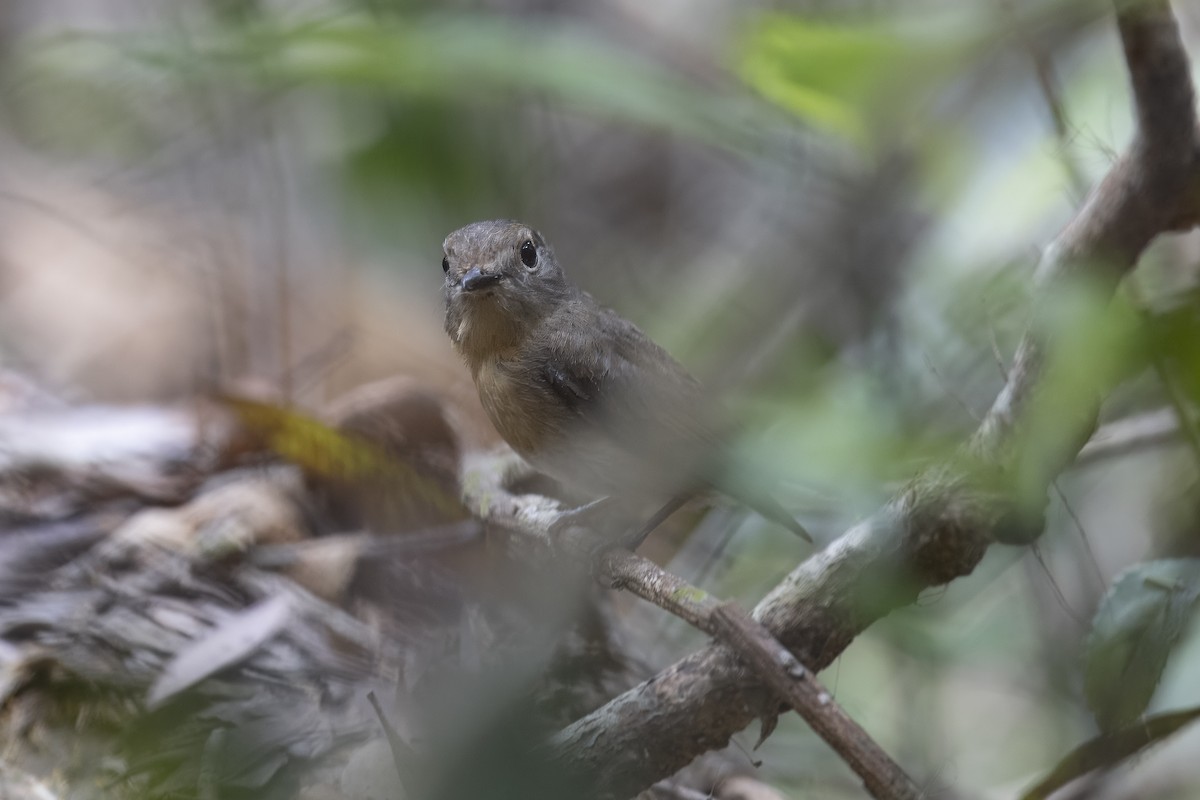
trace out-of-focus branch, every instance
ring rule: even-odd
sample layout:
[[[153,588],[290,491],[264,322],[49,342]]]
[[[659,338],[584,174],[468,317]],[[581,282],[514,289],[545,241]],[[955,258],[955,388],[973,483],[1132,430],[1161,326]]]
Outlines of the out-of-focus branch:
[[[1197,141],[1195,99],[1190,77],[1190,66],[1169,4],[1155,0],[1133,4],[1118,14],[1118,24],[1131,80],[1138,123],[1132,143],[1066,227],[1046,251],[1036,277],[1040,285],[1068,282],[1084,274],[1101,289],[1111,292],[1155,236],[1166,231],[1194,226],[1197,221],[1197,177],[1200,147]],[[972,442],[981,453],[993,457],[1014,443],[1013,430],[1033,399],[1049,344],[1044,308],[1035,308],[1035,319],[1018,348],[1009,378]],[[1084,441],[1078,441],[1073,452],[1061,452],[1062,460],[1070,462]],[[1064,464],[1049,465],[1057,472]]]
[[[1048,58],[1042,49],[1030,45],[1028,49],[1036,71],[1044,101],[1052,118],[1060,152],[1060,159],[1075,188],[1084,189],[1083,175],[1069,148],[1068,130],[1063,102]],[[1175,419],[1171,433],[1183,437],[1192,449],[1196,458],[1200,459],[1200,433],[1192,417],[1188,402],[1170,365],[1160,352],[1156,350],[1150,354],[1150,359],[1174,410]],[[1135,283],[1130,282],[1125,289],[1137,306],[1142,307],[1146,305]],[[1088,448],[1086,446],[1074,463],[1079,464]],[[1151,320],[1149,312],[1143,311],[1143,318],[1147,323]]]
[[[915,600],[920,591],[970,573],[993,541],[1007,539],[1014,528],[1029,528],[1005,490],[1004,481],[982,482],[960,463],[926,471],[880,510],[796,568],[755,609],[752,616],[811,670],[824,669],[861,631],[892,610]],[[1138,125],[1132,144],[1048,249],[1036,275],[1040,286],[1049,289],[1086,276],[1096,290],[1110,294],[1157,234],[1196,224],[1200,207],[1200,151],[1189,66],[1172,12],[1165,1],[1123,6],[1117,17],[1134,94]],[[720,747],[762,713],[770,694],[760,674],[748,669],[730,648],[714,643],[675,664],[562,731],[550,744],[561,767],[585,777],[597,797],[625,798],[679,769],[701,753]],[[1030,408],[1035,403],[1053,343],[1047,307],[1037,306],[1004,387],[968,446],[983,474],[1001,477],[1018,462]],[[534,550],[574,547],[547,535],[559,514],[552,501],[498,494],[487,498],[484,517],[534,535],[512,537],[536,545]],[[1047,456],[1034,466],[1043,487],[1074,460],[1093,429],[1097,400],[1062,423]]]

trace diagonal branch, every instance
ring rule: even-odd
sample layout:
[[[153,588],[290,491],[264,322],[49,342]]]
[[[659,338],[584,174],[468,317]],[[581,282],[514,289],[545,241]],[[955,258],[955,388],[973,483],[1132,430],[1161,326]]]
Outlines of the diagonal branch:
[[[834,701],[831,693],[762,625],[752,619],[734,603],[722,602],[662,569],[648,560],[622,549],[609,549],[596,559],[597,568],[614,588],[625,589],[681,618],[728,646],[733,653],[747,661],[760,679],[783,699],[826,741],[863,781],[872,796],[884,800],[917,800],[922,794],[908,776],[852,718]],[[772,725],[764,722],[764,739]]]
[[[1070,282],[1084,275],[1109,295],[1155,237],[1166,231],[1196,225],[1200,152],[1190,66],[1169,4],[1156,0],[1128,6],[1117,19],[1130,75],[1138,124],[1131,144],[1065,229],[1046,250],[1036,278],[1041,286]],[[985,455],[995,457],[1012,442],[1015,424],[1025,413],[1035,393],[1048,346],[1045,307],[1035,307],[1033,323],[1019,346],[1009,379],[973,439],[974,446]],[[1068,462],[1075,453],[1063,453]]]

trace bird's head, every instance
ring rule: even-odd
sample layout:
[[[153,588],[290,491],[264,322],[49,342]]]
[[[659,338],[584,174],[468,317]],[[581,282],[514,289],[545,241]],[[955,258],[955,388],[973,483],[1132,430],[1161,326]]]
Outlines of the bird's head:
[[[540,234],[528,226],[508,219],[473,223],[451,233],[444,241],[442,265],[445,276],[446,329],[452,340],[468,358],[488,355],[487,351],[512,346],[517,338],[569,298],[570,289],[551,249]]]

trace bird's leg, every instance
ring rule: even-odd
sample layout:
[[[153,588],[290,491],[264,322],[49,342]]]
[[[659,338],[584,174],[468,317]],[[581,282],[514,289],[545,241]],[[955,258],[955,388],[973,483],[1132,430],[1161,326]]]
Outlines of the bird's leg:
[[[652,532],[694,497],[694,493],[684,492],[674,496],[643,523],[639,524],[614,497],[605,497],[562,513],[552,526],[551,534],[559,534],[573,527],[584,528],[603,535],[610,529],[618,528],[629,532],[612,542],[631,551],[636,550]]]
[[[630,551],[635,551],[644,541],[647,537],[673,514],[689,501],[694,495],[690,493],[680,493],[673,497],[657,511],[638,529],[621,540],[621,544]]]

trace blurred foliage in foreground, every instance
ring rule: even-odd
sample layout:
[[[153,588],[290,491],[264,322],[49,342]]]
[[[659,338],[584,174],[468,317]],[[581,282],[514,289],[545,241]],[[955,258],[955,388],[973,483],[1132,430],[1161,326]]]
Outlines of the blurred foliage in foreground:
[[[1087,2],[960,4],[791,3],[779,7],[621,3],[230,2],[132,7],[116,0],[54,4],[26,0],[0,10],[0,30],[11,41],[0,72],[4,291],[0,336],[5,362],[100,401],[178,398],[239,380],[256,379],[309,407],[364,379],[405,371],[460,403],[477,447],[489,438],[439,331],[439,243],[446,232],[475,217],[521,217],[543,230],[577,282],[637,321],[718,389],[749,422],[743,447],[778,473],[809,525],[831,539],[922,466],[951,456],[993,400],[1033,308],[1057,333],[1051,361],[1066,367],[1036,406],[1023,485],[1034,485],[1073,411],[1116,384],[1103,423],[1165,408],[1188,423],[1200,398],[1196,238],[1174,238],[1153,250],[1114,309],[1084,288],[1049,297],[1030,290],[1037,247],[1050,239],[1127,139],[1130,120],[1119,48],[1102,4]],[[826,676],[842,703],[911,771],[1004,793],[1029,785],[1082,740],[1142,715],[1199,704],[1194,587],[1200,440],[1091,461],[1059,479],[1036,552],[996,549],[975,575],[874,626]],[[708,527],[678,553],[671,567],[723,594],[753,602],[798,560],[793,542],[762,524]],[[857,796],[846,771],[798,721],[788,717],[760,754],[773,784],[826,796]],[[1132,782],[1163,772],[1194,788],[1197,734],[1187,731],[1122,776]],[[697,641],[678,624],[636,611],[625,624],[644,631],[648,658],[661,665]],[[1145,576],[1165,563],[1184,569],[1164,587]],[[712,557],[713,537],[731,539],[725,557]],[[1140,687],[1112,706],[1113,685]],[[1047,503],[1040,491],[1024,498],[1035,512]],[[120,273],[96,254],[115,251]]]

